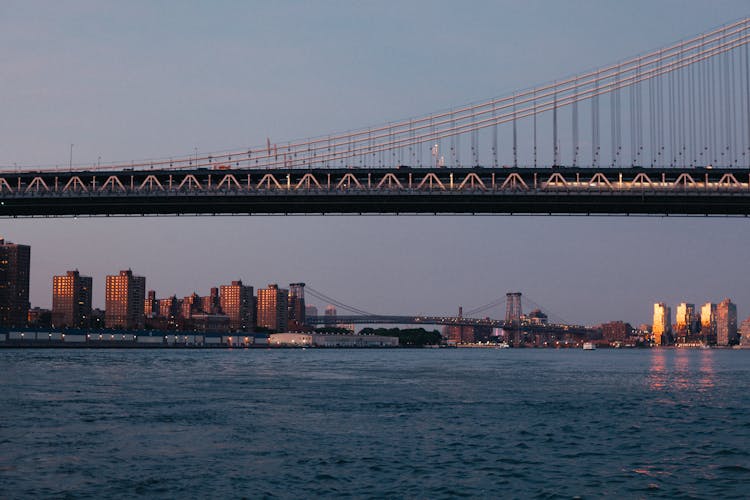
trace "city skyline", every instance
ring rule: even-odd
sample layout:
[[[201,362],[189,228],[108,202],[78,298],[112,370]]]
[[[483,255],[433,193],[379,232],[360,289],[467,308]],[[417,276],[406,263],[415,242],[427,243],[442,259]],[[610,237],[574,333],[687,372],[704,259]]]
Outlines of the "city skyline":
[[[107,324],[116,324],[128,328],[143,329],[142,321],[150,316],[171,316],[164,310],[167,301],[175,301],[171,308],[182,307],[180,315],[189,319],[193,310],[205,314],[227,314],[228,327],[234,330],[244,330],[251,324],[282,332],[289,326],[298,327],[302,324],[296,321],[309,308],[335,312],[335,306],[325,301],[316,303],[305,299],[305,282],[290,283],[288,289],[280,288],[277,283],[270,283],[267,288],[258,288],[238,280],[232,280],[230,284],[210,283],[208,287],[194,288],[189,296],[178,292],[165,294],[146,286],[146,276],[134,276],[131,268],[119,271],[119,275],[107,274],[104,287],[105,307],[95,307],[93,278],[83,275],[77,268],[52,277],[51,296],[51,308],[28,302],[28,309],[49,310],[52,314],[52,324],[88,327],[92,309],[98,309],[107,313]],[[720,341],[724,344],[736,334],[738,324],[742,317],[737,312],[737,305],[726,297],[716,304],[710,300],[696,307],[694,303],[682,301],[674,307],[663,301],[654,303],[652,321],[640,324],[649,325],[658,345],[666,341],[686,342],[695,337],[696,331],[703,331],[705,337],[715,341],[717,337],[717,322],[725,324],[729,321],[734,323],[734,333],[726,331],[726,327],[718,327]],[[11,267],[0,267],[0,271],[8,273],[8,285],[3,288],[11,290],[20,285],[21,295],[28,294],[28,277],[30,273],[30,246],[0,239],[0,250],[10,256],[23,254],[19,266],[17,257],[10,257]],[[531,305],[527,304],[523,314],[531,318],[535,313],[547,321],[547,314],[531,299]],[[578,323],[587,326],[600,326],[613,323],[640,323],[622,318],[590,323]],[[500,304],[474,317],[491,317],[500,318],[500,308],[510,306]],[[521,308],[522,293],[506,293],[518,297],[519,303],[516,307]],[[200,296],[198,290],[209,289],[209,296]],[[458,305],[458,317],[462,316],[463,306]],[[1,305],[12,304],[6,296]],[[561,317],[555,317],[558,323],[567,323]],[[136,297],[135,307],[127,304]],[[281,310],[285,311],[283,317],[278,315]],[[252,292],[257,289],[257,298]]]
[[[414,3],[403,8],[285,3],[242,9],[227,3],[173,10],[144,2],[124,5],[77,2],[62,7],[49,2],[44,9],[11,2],[0,6],[3,46],[15,48],[8,56],[8,120],[0,122],[0,165],[5,167],[43,165],[90,165],[112,161],[220,150],[272,138],[280,141],[407,117],[523,88],[618,60],[698,33],[747,15],[744,3],[665,2],[661,3],[573,2],[559,5],[531,2],[477,3],[468,8],[436,2]],[[149,277],[155,290],[198,290],[208,282],[291,283],[302,278],[337,298],[346,297],[357,307],[371,306],[376,313],[446,313],[461,305],[470,310],[516,289],[570,323],[596,323],[620,319],[642,324],[651,320],[648,304],[717,301],[727,295],[741,304],[750,304],[750,292],[740,270],[749,238],[745,219],[674,219],[494,217],[227,217],[136,219],[2,220],[0,233],[8,240],[32,245],[31,303],[49,307],[49,277],[76,267],[99,284],[111,270],[130,267]],[[607,37],[613,32],[624,32],[637,23],[640,37]],[[132,39],[130,26],[141,25],[141,38]],[[350,280],[368,284],[351,291]]]

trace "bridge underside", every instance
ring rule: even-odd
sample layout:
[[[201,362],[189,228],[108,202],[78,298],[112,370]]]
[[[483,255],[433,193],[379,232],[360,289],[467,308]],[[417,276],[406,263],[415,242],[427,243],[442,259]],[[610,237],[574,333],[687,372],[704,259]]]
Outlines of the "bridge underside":
[[[451,194],[422,195],[379,194],[255,195],[216,195],[155,197],[151,196],[120,196],[7,200],[0,209],[0,215],[7,217],[46,216],[169,215],[216,214],[488,214],[662,215],[750,215],[750,193],[728,197],[712,194],[661,195],[652,193],[604,194]]]

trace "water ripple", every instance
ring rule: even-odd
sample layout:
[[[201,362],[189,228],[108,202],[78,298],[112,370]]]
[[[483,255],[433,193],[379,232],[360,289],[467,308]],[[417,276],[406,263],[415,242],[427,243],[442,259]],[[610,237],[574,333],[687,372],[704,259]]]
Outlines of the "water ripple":
[[[745,389],[750,383],[750,353],[733,351],[601,350],[591,354],[579,351],[455,349],[451,350],[161,351],[3,350],[3,379],[0,394],[0,498],[209,497],[298,498],[310,497],[371,498],[394,497],[438,498],[479,497],[583,498],[592,496],[673,498],[744,497],[750,474],[750,397]]]

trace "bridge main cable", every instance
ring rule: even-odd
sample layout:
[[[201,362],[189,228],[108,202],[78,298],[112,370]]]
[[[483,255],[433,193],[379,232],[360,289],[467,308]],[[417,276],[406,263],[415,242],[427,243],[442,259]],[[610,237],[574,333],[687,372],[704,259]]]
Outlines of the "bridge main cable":
[[[370,128],[279,145],[270,143],[246,150],[177,159],[103,166],[101,170],[158,168],[179,170],[188,167],[211,167],[226,162],[266,168],[288,168],[320,165],[421,145],[431,141],[468,133],[527,117],[534,116],[642,82],[708,59],[747,44],[750,19],[746,18],[710,32],[650,53],[564,80],[461,108]]]

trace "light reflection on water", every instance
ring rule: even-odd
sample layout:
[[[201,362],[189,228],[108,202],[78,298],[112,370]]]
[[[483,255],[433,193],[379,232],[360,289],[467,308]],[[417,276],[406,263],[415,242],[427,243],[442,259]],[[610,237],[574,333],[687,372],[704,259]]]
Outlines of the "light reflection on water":
[[[677,348],[673,349],[659,348],[649,349],[650,355],[650,361],[648,381],[650,389],[655,391],[668,390],[677,395],[685,395],[693,391],[701,392],[709,390],[715,386],[714,356],[717,350],[711,349],[693,349]],[[668,361],[672,363],[672,366],[667,366]]]

